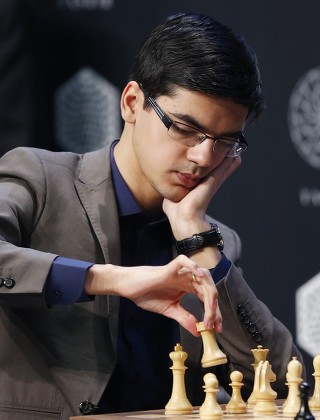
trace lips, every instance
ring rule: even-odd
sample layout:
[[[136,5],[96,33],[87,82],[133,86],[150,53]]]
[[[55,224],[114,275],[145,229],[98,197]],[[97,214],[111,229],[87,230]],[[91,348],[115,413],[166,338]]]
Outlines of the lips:
[[[196,178],[191,175],[181,173],[177,173],[177,175],[180,181],[185,187],[189,188],[193,188],[198,185],[201,180],[202,179],[198,177]]]

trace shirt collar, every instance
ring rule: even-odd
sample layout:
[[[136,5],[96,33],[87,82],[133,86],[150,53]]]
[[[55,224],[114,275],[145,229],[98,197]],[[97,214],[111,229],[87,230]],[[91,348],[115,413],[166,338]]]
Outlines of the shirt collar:
[[[139,215],[143,216],[144,220],[148,222],[159,223],[168,223],[167,216],[163,213],[159,217],[155,218],[151,218],[144,214],[128,187],[119,170],[115,161],[114,156],[114,148],[119,140],[115,140],[111,146],[110,151],[111,168],[114,188],[116,198],[120,217],[128,216],[133,215]]]

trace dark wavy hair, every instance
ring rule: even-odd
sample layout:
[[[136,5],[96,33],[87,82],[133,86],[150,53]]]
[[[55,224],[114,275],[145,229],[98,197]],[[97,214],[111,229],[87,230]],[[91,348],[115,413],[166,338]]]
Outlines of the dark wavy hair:
[[[170,17],[152,31],[143,44],[135,59],[130,76],[130,80],[134,80],[142,84],[151,96],[172,95],[176,86],[217,97],[228,98],[247,107],[252,118],[256,118],[265,107],[261,86],[260,74],[255,53],[242,37],[235,35],[231,29],[223,25],[211,17],[192,13],[180,13]]]

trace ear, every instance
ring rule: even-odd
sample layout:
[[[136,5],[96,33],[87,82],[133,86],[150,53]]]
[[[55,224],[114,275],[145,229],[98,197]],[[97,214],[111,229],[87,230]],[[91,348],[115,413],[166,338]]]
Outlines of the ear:
[[[143,94],[137,82],[131,80],[126,86],[123,91],[121,98],[121,104],[120,102],[121,110],[121,114],[124,121],[128,123],[134,123],[136,119],[137,106],[140,102],[144,100]]]

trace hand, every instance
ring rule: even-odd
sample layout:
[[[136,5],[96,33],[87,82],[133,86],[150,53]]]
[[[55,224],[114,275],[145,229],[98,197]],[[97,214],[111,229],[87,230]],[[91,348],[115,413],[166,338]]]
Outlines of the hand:
[[[123,267],[108,265],[93,265],[88,272],[85,288],[86,294],[111,294],[121,296],[130,299],[143,309],[161,314],[175,320],[192,334],[198,336],[196,325],[197,319],[179,304],[184,294],[191,293],[197,296],[204,304],[205,313],[204,318],[204,325],[210,329],[215,328],[218,333],[222,331],[222,319],[218,304],[218,293],[209,271],[198,267],[196,263],[184,255],[180,255],[165,266],[155,266]]]
[[[180,240],[197,233],[210,229],[210,225],[205,219],[206,212],[209,204],[212,199],[226,179],[238,168],[241,163],[241,157],[234,158],[226,158],[212,171],[192,190],[179,202],[174,202],[164,199],[163,204],[163,209],[167,216],[170,222],[172,230],[176,240]]]

